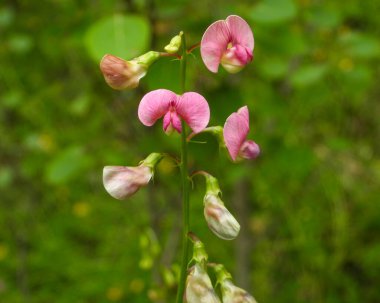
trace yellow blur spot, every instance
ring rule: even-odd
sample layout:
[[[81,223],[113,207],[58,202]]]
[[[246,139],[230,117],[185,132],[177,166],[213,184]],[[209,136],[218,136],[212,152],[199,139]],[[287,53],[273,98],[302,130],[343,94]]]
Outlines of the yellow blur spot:
[[[89,214],[91,209],[89,204],[86,202],[78,202],[73,205],[73,213],[78,217],[85,217]]]
[[[141,293],[144,288],[144,284],[143,280],[139,279],[135,279],[130,282],[129,289],[134,293]]]
[[[160,299],[160,295],[158,291],[154,289],[149,289],[148,292],[148,298],[152,301],[154,302]]]
[[[343,58],[339,61],[338,65],[340,69],[346,72],[350,71],[352,70],[354,65],[352,60],[353,59],[345,57],[347,58]]]
[[[174,160],[166,158],[163,158],[157,166],[158,171],[163,174],[165,175],[169,175],[170,174],[175,170],[176,166]]]
[[[117,301],[121,299],[123,295],[123,291],[120,287],[114,286],[115,287],[111,287],[107,290],[107,294],[106,295],[108,300],[113,301]]]
[[[8,254],[8,247],[6,245],[2,244],[0,244],[0,261],[4,259],[5,259]]]
[[[46,152],[50,152],[54,150],[55,146],[54,140],[53,139],[50,135],[46,134],[40,134],[38,138],[38,144],[41,149]]]

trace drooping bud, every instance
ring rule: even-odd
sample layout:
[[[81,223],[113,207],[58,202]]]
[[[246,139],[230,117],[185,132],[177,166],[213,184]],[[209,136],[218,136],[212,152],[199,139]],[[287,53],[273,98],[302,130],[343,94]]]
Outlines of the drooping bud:
[[[103,172],[103,184],[107,192],[113,197],[117,199],[122,200],[128,198],[138,191],[142,187],[147,185],[153,176],[154,172],[154,168],[157,163],[163,158],[162,154],[156,153],[152,153],[136,167],[116,166],[108,166],[104,167]]]
[[[204,199],[204,215],[208,225],[211,230],[216,235],[220,238],[226,240],[231,240],[237,237],[240,230],[240,226],[237,221],[224,205],[223,201],[220,198],[221,191],[218,183],[217,179],[209,174],[204,173],[206,180],[206,193]]]
[[[157,52],[151,51],[130,61],[127,61],[121,58],[108,54],[103,57],[100,63],[100,68],[106,81],[109,86],[115,89],[119,90],[136,88],[139,84],[140,79],[145,76],[150,65],[159,58],[160,54]]]
[[[164,48],[167,53],[174,54],[178,52],[181,46],[183,32],[181,31],[179,34],[179,35],[174,36],[171,40],[169,44],[164,47],[166,48]]]
[[[223,303],[257,303],[255,299],[246,291],[234,285],[232,281],[232,277],[230,273],[225,269],[223,265],[219,264],[213,267],[216,273],[217,280],[221,287],[222,299]]]
[[[197,263],[190,269],[190,272],[187,278],[186,284],[185,297],[187,303],[219,303],[221,302],[214,290],[210,279],[204,267],[201,264]]]

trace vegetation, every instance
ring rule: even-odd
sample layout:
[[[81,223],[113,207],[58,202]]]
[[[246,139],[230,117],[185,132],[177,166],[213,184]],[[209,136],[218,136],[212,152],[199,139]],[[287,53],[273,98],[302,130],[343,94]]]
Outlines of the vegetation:
[[[159,149],[178,156],[181,141],[166,136],[159,125],[151,128],[142,127],[137,118],[137,106],[143,95],[150,90],[164,88],[179,92],[179,62],[171,58],[161,59],[150,68],[137,90],[122,92],[114,91],[106,85],[99,69],[99,60],[105,52],[129,59],[151,49],[160,50],[181,30],[186,31],[188,45],[197,44],[209,23],[236,13],[251,23],[255,38],[254,61],[236,76],[221,70],[216,76],[206,69],[197,50],[188,59],[188,90],[198,91],[208,100],[213,116],[210,125],[218,124],[243,105],[249,104],[251,119],[251,136],[261,147],[261,157],[247,165],[233,165],[225,154],[220,152],[215,138],[208,134],[197,135],[197,141],[208,141],[210,145],[191,143],[189,163],[194,170],[201,167],[219,178],[224,200],[243,227],[238,239],[227,243],[218,239],[207,229],[203,216],[204,184],[196,180],[191,196],[191,228],[205,244],[211,260],[226,265],[238,284],[254,295],[258,302],[375,303],[380,296],[380,245],[378,241],[380,233],[380,130],[379,126],[380,26],[378,1],[334,0],[326,2],[310,0],[210,1],[169,0],[51,1],[4,0],[0,5],[0,301],[13,303],[120,302],[173,302],[176,293],[180,240],[178,233],[181,213],[179,170],[171,160],[162,160],[158,166],[154,182],[126,202],[115,201],[102,186],[102,170],[105,165],[135,165],[152,151]]]

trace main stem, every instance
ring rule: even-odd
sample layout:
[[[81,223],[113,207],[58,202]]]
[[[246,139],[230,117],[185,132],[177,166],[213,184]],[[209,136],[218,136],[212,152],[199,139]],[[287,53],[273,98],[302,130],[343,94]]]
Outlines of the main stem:
[[[176,303],[182,303],[186,277],[187,273],[188,258],[189,242],[187,235],[189,231],[189,190],[188,169],[187,150],[186,129],[186,125],[182,119],[181,146],[181,163],[180,167],[181,171],[182,187],[182,199],[183,203],[182,208],[183,223],[182,238],[182,252],[181,269],[176,300]],[[182,45],[182,57],[180,63],[180,72],[181,90],[181,94],[185,93],[186,70],[187,57],[185,34],[182,34],[181,38],[182,40],[181,47]]]

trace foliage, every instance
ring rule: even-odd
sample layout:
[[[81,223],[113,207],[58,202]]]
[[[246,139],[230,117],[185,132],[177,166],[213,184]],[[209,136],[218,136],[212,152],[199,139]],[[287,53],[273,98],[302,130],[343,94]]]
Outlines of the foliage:
[[[202,212],[203,184],[196,179],[191,200],[192,213],[200,214],[191,218],[191,227],[206,244],[210,257],[236,273],[237,282],[252,292],[258,302],[376,302],[380,296],[380,247],[378,241],[380,229],[380,172],[379,85],[380,33],[379,5],[376,1],[334,0],[327,3],[312,0],[208,1],[169,0],[87,1],[62,0],[37,2],[22,0],[9,0],[0,3],[0,204],[0,302],[171,302],[175,292],[176,258],[180,187],[177,167],[168,160],[161,162],[153,184],[125,203],[116,202],[103,190],[101,174],[104,165],[135,165],[151,151],[158,149],[178,155],[180,141],[165,136],[159,126],[151,128],[141,127],[136,118],[137,105],[145,91],[157,88],[178,89],[178,62],[155,63],[141,83],[142,89],[130,92],[114,92],[104,83],[96,60],[102,55],[95,48],[104,51],[113,45],[113,36],[98,39],[103,27],[116,18],[122,25],[137,20],[133,33],[116,40],[119,48],[125,48],[125,58],[150,49],[161,50],[179,30],[186,30],[190,44],[198,42],[207,25],[230,14],[242,15],[251,24],[255,37],[254,62],[237,75],[232,76],[224,72],[214,76],[205,69],[197,51],[194,58],[190,58],[188,88],[201,92],[207,99],[214,114],[212,125],[221,124],[229,114],[245,104],[250,106],[253,137],[262,149],[261,157],[252,165],[232,165],[223,153],[219,154],[217,144],[210,135],[199,136],[199,141],[213,141],[212,147],[192,143],[190,161],[194,169],[204,167],[217,176],[228,176],[222,180],[223,199],[249,231],[227,245],[214,237],[206,228]],[[130,33],[127,25],[121,32]]]

